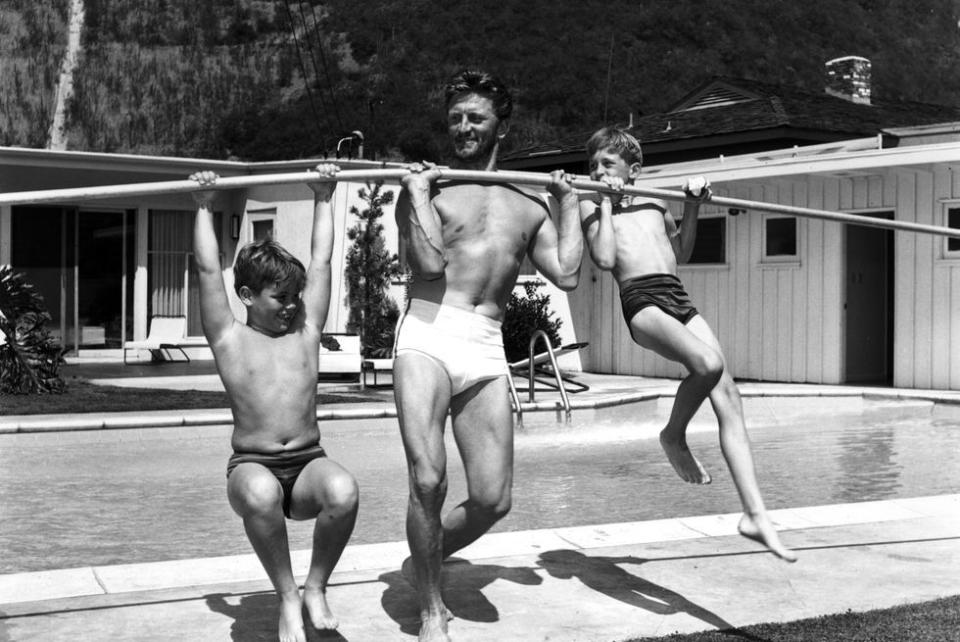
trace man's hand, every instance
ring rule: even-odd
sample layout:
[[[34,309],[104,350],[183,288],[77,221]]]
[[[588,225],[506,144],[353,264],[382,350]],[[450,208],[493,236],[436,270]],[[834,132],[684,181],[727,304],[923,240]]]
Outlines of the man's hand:
[[[694,177],[688,177],[685,181],[682,189],[688,198],[694,199],[702,203],[707,200],[712,196],[712,192],[709,181],[704,176],[698,176]]]
[[[432,184],[440,177],[441,173],[436,164],[426,161],[408,164],[406,168],[410,171],[400,181],[401,185],[409,192],[412,198],[415,194],[429,197]]]
[[[315,195],[317,200],[326,202],[330,200],[337,186],[337,181],[325,181],[315,180],[307,183]],[[339,166],[329,163],[323,163],[316,166],[312,171],[316,172],[322,177],[334,177],[340,170]]]
[[[566,196],[573,193],[573,188],[571,184],[574,177],[562,170],[556,170],[550,173],[551,178],[551,182],[547,187],[548,192],[556,199],[560,201]]]
[[[216,191],[207,189],[192,192],[192,196],[199,207],[211,210],[211,206],[216,196]],[[197,172],[189,176],[189,179],[195,181],[202,187],[206,187],[214,185],[219,177],[215,172],[205,170]]]

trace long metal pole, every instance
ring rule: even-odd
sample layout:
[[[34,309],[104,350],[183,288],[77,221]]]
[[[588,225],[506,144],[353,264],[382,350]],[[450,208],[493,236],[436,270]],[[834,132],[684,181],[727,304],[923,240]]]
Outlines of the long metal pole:
[[[147,183],[16,192],[0,194],[0,205],[12,205],[78,201],[159,194],[189,193],[197,190],[197,183],[188,179]],[[960,238],[960,229],[895,220],[879,219],[868,216],[719,196],[713,196],[705,202],[728,208],[776,213],[863,226],[923,233]],[[329,180],[353,182],[397,182],[409,172],[405,168],[367,170],[342,170],[334,178],[324,178],[314,171],[288,173],[223,177],[211,189],[234,189],[265,185],[295,184],[318,180]],[[509,183],[546,187],[551,183],[550,174],[514,171],[483,171],[440,168],[441,178],[454,181]],[[682,191],[629,185],[622,190],[624,194],[676,201],[690,200]],[[577,189],[593,192],[614,192],[603,183],[577,178],[570,183]]]

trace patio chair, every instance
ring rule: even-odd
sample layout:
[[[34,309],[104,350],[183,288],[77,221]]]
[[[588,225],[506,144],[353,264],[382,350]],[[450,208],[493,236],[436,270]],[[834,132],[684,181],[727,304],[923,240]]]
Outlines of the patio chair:
[[[191,360],[183,349],[184,345],[197,345],[196,342],[186,340],[186,332],[187,322],[185,316],[156,316],[151,319],[147,339],[136,341],[126,341],[123,345],[123,361],[127,364],[128,350],[149,350],[153,362],[172,360],[170,350],[179,351],[187,363]]]

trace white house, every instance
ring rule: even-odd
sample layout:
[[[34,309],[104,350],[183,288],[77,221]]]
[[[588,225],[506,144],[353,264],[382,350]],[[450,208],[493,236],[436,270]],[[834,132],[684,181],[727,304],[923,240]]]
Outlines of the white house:
[[[754,380],[829,384],[867,382],[910,388],[960,389],[960,239],[755,212],[734,213],[708,204],[702,209],[695,263],[680,267],[680,275],[699,310],[715,330],[735,377]],[[957,123],[897,130],[884,136],[733,157],[657,166],[645,171],[641,186],[677,189],[686,175],[703,174],[709,178],[717,195],[960,228],[960,146]],[[654,376],[682,376],[683,369],[633,345],[623,321],[615,282],[586,259],[580,288],[569,297],[578,340],[590,339],[592,348],[584,354],[585,371]],[[894,139],[898,147],[883,148]]]
[[[74,355],[119,354],[123,341],[144,339],[152,316],[186,316],[189,336],[201,337],[192,254],[192,229],[195,206],[189,193],[64,202],[53,205],[0,205],[0,264],[10,264],[43,294],[53,318],[52,331]],[[315,166],[319,159],[265,163],[250,163],[13,148],[0,148],[0,193],[179,180],[200,169],[214,170],[222,176],[264,175],[305,171]],[[232,265],[238,246],[269,233],[302,260],[308,257],[313,194],[305,184],[254,187],[221,192],[216,204],[225,279],[232,294]],[[360,183],[341,183],[334,197],[335,241],[333,264],[343,266],[348,243],[345,230],[357,220],[349,214],[351,206],[365,207],[359,197]],[[326,326],[328,332],[344,332],[347,320],[343,271],[334,269],[332,303]],[[376,169],[384,164],[365,161],[336,160],[343,169]],[[397,239],[391,211],[382,218],[389,238]],[[210,357],[208,348],[188,348],[194,357]],[[234,297],[236,312],[242,315],[242,307]]]

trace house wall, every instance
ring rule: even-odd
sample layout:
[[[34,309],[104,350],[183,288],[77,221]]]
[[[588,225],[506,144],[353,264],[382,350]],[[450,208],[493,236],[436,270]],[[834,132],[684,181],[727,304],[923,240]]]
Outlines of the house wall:
[[[798,220],[798,262],[765,265],[761,257],[764,213],[748,212],[728,219],[726,266],[681,266],[679,274],[698,309],[717,335],[734,377],[756,380],[831,384],[844,382],[845,225],[806,217]],[[943,238],[910,232],[895,233],[893,384],[899,387],[948,389],[960,387],[960,261],[943,259]],[[714,183],[716,195],[836,211],[861,212],[893,210],[897,219],[944,226],[942,199],[960,198],[960,180],[947,166],[932,170],[888,169],[872,175],[844,176],[803,175],[789,178]],[[683,377],[683,368],[635,345],[622,319],[617,288],[613,279],[586,259],[580,289],[570,295],[571,314],[579,340],[591,340],[591,348],[583,356],[585,370],[597,372],[664,377]]]

